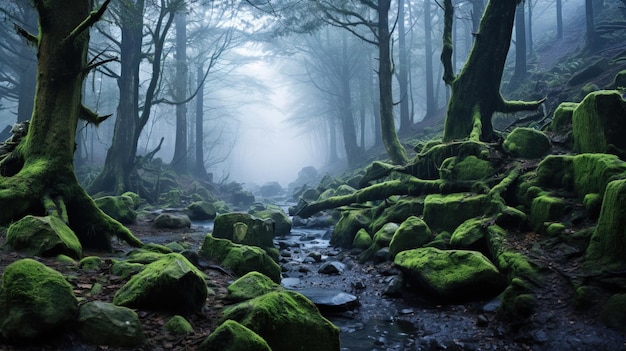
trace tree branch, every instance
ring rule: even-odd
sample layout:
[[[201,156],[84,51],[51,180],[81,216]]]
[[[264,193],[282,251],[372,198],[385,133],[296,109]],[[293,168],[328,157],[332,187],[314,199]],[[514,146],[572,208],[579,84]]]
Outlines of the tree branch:
[[[26,39],[29,44],[37,46],[38,42],[38,37],[29,32],[25,29],[18,25],[14,23],[14,27],[17,33]]]
[[[456,79],[452,63],[453,45],[452,34],[453,28],[454,8],[452,4],[452,0],[444,0],[444,19],[443,42],[443,46],[440,58],[444,68],[443,80],[448,86]]]
[[[88,17],[82,22],[73,30],[70,33],[67,37],[63,39],[64,44],[69,41],[74,41],[76,38],[78,36],[97,22],[98,22],[106,10],[111,0],[106,0],[103,4],[99,9],[95,11],[91,11]]]

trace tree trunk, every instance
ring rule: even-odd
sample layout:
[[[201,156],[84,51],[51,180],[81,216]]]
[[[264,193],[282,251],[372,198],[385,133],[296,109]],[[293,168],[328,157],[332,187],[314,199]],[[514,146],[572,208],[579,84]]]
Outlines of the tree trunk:
[[[405,150],[399,140],[395,125],[393,110],[392,79],[392,68],[390,46],[390,41],[391,35],[389,31],[389,26],[388,17],[390,6],[390,0],[378,0],[378,38],[379,60],[379,68],[378,73],[379,79],[380,101],[380,113],[382,140],[390,160],[395,164],[404,164],[408,162],[408,158]]]
[[[529,56],[532,57],[534,56],[533,29],[533,26],[532,28],[533,23],[532,19],[533,13],[533,2],[531,1],[527,1],[528,5],[528,14],[527,16],[528,22],[526,26],[526,37],[527,51]],[[523,2],[521,5],[523,11]]]
[[[404,0],[399,0],[398,3],[399,8],[398,13],[398,45],[399,51],[398,80],[400,96],[400,130],[405,132],[410,130],[411,124],[411,117],[409,113],[409,100],[408,81],[409,77],[408,70],[408,55],[406,47],[405,15],[405,4]]]
[[[204,75],[204,69],[202,64],[200,63],[197,68],[197,75],[196,79],[199,85],[196,100],[195,139],[195,167],[194,172],[196,176],[203,179],[207,177],[206,169],[204,163],[204,148],[203,150],[204,142],[204,128],[203,124],[204,118],[204,83],[200,84],[202,82]]]
[[[431,7],[430,0],[424,0],[424,15],[425,21],[424,25],[425,37],[425,67],[426,99],[426,112],[424,120],[434,117],[437,109],[435,99],[434,91],[433,68],[433,60],[432,56],[433,52],[432,47],[432,28]]]
[[[563,37],[563,28],[562,7],[562,0],[556,0],[556,14],[557,34],[557,39],[562,39]]]
[[[594,5],[593,0],[585,0],[586,20],[586,49],[588,52],[592,52],[596,50],[599,46],[599,40],[600,38],[597,32],[595,27],[594,10]]]
[[[176,34],[176,71],[174,101],[182,101],[186,98],[187,79],[188,71],[186,59],[186,19],[185,8],[175,14]],[[178,103],[176,106],[176,130],[174,155],[170,165],[177,173],[182,174],[186,173],[188,169],[187,128],[187,109],[186,104]]]
[[[339,110],[342,128],[342,133],[344,141],[344,146],[349,166],[353,166],[357,164],[361,161],[363,154],[362,149],[358,146],[352,106],[352,97],[350,84],[352,74],[350,64],[348,57],[348,48],[347,35],[344,31],[342,34],[342,55],[340,77],[339,81],[340,89]]]
[[[329,130],[329,163],[332,164],[336,163],[339,159],[337,153],[337,138],[335,122],[332,117],[327,118],[327,122]]]
[[[527,62],[526,58],[527,54],[526,49],[526,29],[523,3],[519,3],[515,18],[515,32],[516,36],[515,47],[515,68],[513,76],[512,76],[508,87],[509,91],[514,90],[524,79],[527,73]]]
[[[451,86],[452,91],[448,107],[444,130],[444,141],[469,138],[473,140],[493,141],[499,139],[493,128],[491,119],[494,112],[501,112],[505,113],[537,109],[543,100],[531,102],[511,101],[505,101],[500,92],[501,80],[505,63],[511,40],[513,24],[518,0],[490,0],[484,14],[470,54],[460,74],[456,77],[453,71],[451,62],[452,52],[452,41],[451,34],[454,13],[451,0],[444,0],[445,13],[444,22],[444,46],[441,57],[444,68],[444,81]]]
[[[77,123],[82,110],[82,82],[88,70],[86,60],[90,26],[97,21],[101,13],[90,13],[91,1],[78,0],[54,1],[37,0],[35,4],[40,16],[38,43],[37,90],[29,133],[15,151],[15,156],[23,162],[21,168],[16,174],[0,178],[0,203],[3,209],[0,213],[0,223],[5,225],[26,215],[56,215],[66,222],[78,237],[85,248],[110,249],[110,235],[115,235],[135,246],[143,245],[125,227],[102,212],[79,184],[74,173],[73,162]]]
[[[35,88],[37,77],[37,60],[35,52],[31,45],[26,44],[21,46],[19,55],[20,63],[22,67],[19,79],[18,94],[18,103],[17,122],[22,122],[30,119],[32,115],[34,102]],[[23,21],[27,30],[37,29],[37,14],[35,10],[30,4],[26,4],[23,9],[24,13],[24,17]]]

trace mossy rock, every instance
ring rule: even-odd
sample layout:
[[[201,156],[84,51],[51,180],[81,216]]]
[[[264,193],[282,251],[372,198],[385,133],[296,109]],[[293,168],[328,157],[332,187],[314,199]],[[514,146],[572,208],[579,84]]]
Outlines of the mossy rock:
[[[609,64],[609,59],[602,57],[590,64],[585,65],[583,69],[572,76],[569,80],[567,84],[571,86],[587,83],[597,77],[603,74],[607,68]]]
[[[591,238],[587,251],[587,259],[593,261],[599,261],[610,264],[626,264],[626,205],[626,179],[611,182],[607,185],[597,225]]]
[[[561,188],[568,190],[574,190],[574,157],[565,155],[547,155],[539,164],[536,171],[537,181],[537,185],[544,187]]]
[[[181,213],[161,213],[154,219],[153,223],[156,228],[171,229],[191,228],[191,221],[189,217],[185,214]]]
[[[370,247],[372,243],[372,238],[365,228],[360,228],[354,238],[352,245],[355,248],[363,249],[364,250]]]
[[[357,232],[361,229],[368,229],[371,219],[367,216],[367,211],[361,210],[352,210],[343,212],[340,219],[334,227],[330,243],[332,245],[344,247],[350,247]]]
[[[599,194],[595,193],[589,193],[584,196],[583,200],[583,204],[585,208],[587,214],[589,218],[594,219],[598,219],[601,209],[603,198]]]
[[[355,188],[351,186],[346,184],[342,184],[335,189],[335,196],[339,196],[352,194],[352,193],[356,192],[356,189]]]
[[[193,326],[184,317],[179,315],[176,315],[171,318],[163,325],[163,329],[172,335],[183,336],[181,335],[193,334],[194,332]]]
[[[411,197],[407,198],[402,198],[388,206],[387,201],[380,206],[377,210],[379,213],[382,207],[382,213],[376,216],[375,217],[370,229],[375,232],[379,230],[383,225],[390,222],[401,223],[411,216],[418,216],[422,215],[424,207],[424,197]]]
[[[455,156],[462,159],[471,155],[472,156],[480,157],[486,153],[489,148],[485,143],[473,141],[464,141],[462,142],[453,142],[436,144],[436,142],[432,146],[428,144],[424,147],[424,151],[418,154],[412,162],[411,173],[415,176],[421,179],[439,179],[439,169],[445,159]]]
[[[199,348],[202,351],[240,351],[244,350],[249,351],[272,351],[266,341],[253,331],[237,322],[232,320],[226,320],[207,337],[201,344]]]
[[[557,107],[553,114],[553,117],[550,126],[550,131],[555,133],[564,134],[572,129],[572,119],[573,113],[578,104],[574,102],[561,102]]]
[[[145,268],[145,265],[141,263],[136,263],[125,261],[113,260],[111,267],[111,274],[117,276],[118,276],[122,279],[127,279],[127,278],[140,272]]]
[[[161,193],[158,200],[159,207],[172,208],[178,208],[182,206],[182,199],[183,197],[181,191],[177,189],[170,189],[166,191],[168,192]]]
[[[89,256],[80,260],[78,265],[80,269],[91,270],[97,270],[101,269],[104,265],[104,261],[100,257],[96,256]]]
[[[279,292],[271,292],[228,308],[224,310],[222,321],[231,320],[238,322],[255,332],[265,340],[273,351],[291,351],[296,348],[301,351],[340,351],[339,329],[321,315],[317,307],[308,299],[301,294],[293,291],[281,291]]]
[[[6,267],[2,276],[2,283],[0,287],[0,331],[5,339],[16,341],[29,341],[36,340],[53,332],[67,327],[70,322],[75,321],[78,310],[78,303],[73,291],[72,285],[67,282],[62,274],[32,259],[22,259],[12,263]]]
[[[379,248],[388,247],[392,239],[394,234],[399,227],[398,223],[386,223],[383,227],[376,232],[373,237],[373,242],[378,245]]]
[[[626,332],[626,294],[616,294],[609,298],[609,299],[604,306],[600,317],[603,322],[607,325],[614,328],[618,329],[623,332]]]
[[[234,243],[226,239],[215,238],[210,234],[206,236],[199,253],[200,256],[216,261],[219,264],[231,270],[240,277],[249,272],[257,271],[267,276],[275,282],[279,283],[281,279],[281,270],[277,263],[262,249],[254,246],[243,245]]]
[[[251,213],[254,216],[265,220],[269,219],[274,222],[274,235],[287,235],[290,233],[292,226],[292,222],[284,211],[280,209],[269,208],[264,210]]]
[[[457,249],[469,249],[477,251],[482,251],[487,248],[486,241],[488,223],[493,220],[490,218],[473,218],[467,220],[457,227],[450,238],[450,247]]]
[[[330,188],[332,189],[327,189],[322,192],[319,196],[317,200],[318,201],[325,200],[334,196],[335,196],[335,189]]]
[[[113,299],[114,304],[127,307],[171,312],[173,313],[188,314],[198,311],[204,306],[207,295],[207,288],[204,274],[180,254],[172,253],[164,256],[159,260],[149,264],[140,272],[134,275],[121,289],[117,291]]]
[[[591,93],[585,97],[574,111],[573,116],[574,153],[609,153],[616,154],[623,158],[626,148],[626,138],[622,137],[626,134],[626,101],[622,98],[621,93],[615,90],[603,90]]]
[[[548,137],[540,131],[530,128],[515,128],[505,139],[503,143],[503,148],[510,153],[514,157],[529,159],[536,159],[544,156],[551,150],[551,143]]]
[[[247,213],[233,212],[234,213],[219,214],[214,221],[213,237],[223,239],[227,239],[235,243],[264,248],[269,248],[273,247],[273,239],[275,235],[274,221],[270,219],[264,219],[258,218]],[[234,225],[239,222],[247,225],[244,237],[235,237]]]
[[[567,204],[563,199],[547,195],[543,195],[537,197],[532,201],[530,219],[533,229],[538,232],[544,232],[544,223],[558,221],[566,214]]]
[[[214,219],[217,215],[217,210],[213,204],[206,201],[195,201],[188,205],[185,209],[186,213],[191,220],[209,220]]]
[[[612,85],[612,88],[617,89],[622,89],[626,88],[626,70],[622,70],[615,75]]]
[[[403,251],[397,254],[394,260],[395,265],[399,267],[406,277],[415,284],[416,288],[425,292],[438,301],[447,301],[456,302],[493,297],[502,291],[505,281],[495,265],[480,252],[463,250],[440,250],[436,248],[429,247]]]
[[[134,209],[135,207],[135,203],[132,197],[128,196],[106,196],[94,199],[95,202],[98,207],[109,216],[123,224],[131,224],[135,222],[137,215]]]
[[[99,301],[94,301],[83,304],[80,308],[78,320],[79,323],[78,330],[83,340],[92,345],[104,345],[114,347],[131,347],[138,346],[144,343],[146,338],[140,321],[137,314],[131,309],[124,307],[116,306],[110,303]]]
[[[592,193],[596,193],[603,196],[608,183],[614,180],[626,178],[626,162],[620,160],[617,156],[608,154],[581,154],[575,156],[573,160],[574,178],[574,188],[580,199],[583,199],[586,194]]]
[[[20,251],[25,251],[32,255],[52,257],[63,254],[79,260],[82,256],[82,247],[80,242],[74,233],[62,220],[55,216],[37,217],[38,216],[27,215],[18,221],[10,225],[7,231],[6,238],[6,242],[14,249]]]
[[[129,191],[124,193],[120,196],[130,197],[128,198],[132,199],[133,209],[135,210],[139,208],[142,202],[142,201],[141,197],[137,194]]]
[[[498,309],[497,314],[498,317],[506,321],[512,322],[519,326],[531,317],[537,304],[533,293],[529,284],[523,280],[518,278],[514,278],[509,285],[501,295],[501,303]]]
[[[462,158],[454,156],[446,159],[442,164],[439,170],[441,179],[451,181],[466,181],[481,180],[489,177],[493,175],[495,171],[493,165],[489,161],[481,159],[473,155],[469,155],[469,156]]]
[[[227,297],[228,300],[234,302],[239,302],[255,298],[270,292],[283,290],[282,286],[276,283],[266,276],[256,271],[252,271],[247,273],[235,281],[227,287],[228,292]]]
[[[390,257],[393,259],[399,252],[412,249],[419,248],[432,240],[432,232],[426,223],[421,219],[415,216],[411,216],[401,223],[401,224],[395,232],[389,245],[389,249]]]
[[[447,195],[435,194],[428,195],[424,201],[424,220],[432,230],[453,232],[458,226],[468,219],[481,216],[491,211],[489,198],[485,195],[478,195],[470,193],[456,193]]]

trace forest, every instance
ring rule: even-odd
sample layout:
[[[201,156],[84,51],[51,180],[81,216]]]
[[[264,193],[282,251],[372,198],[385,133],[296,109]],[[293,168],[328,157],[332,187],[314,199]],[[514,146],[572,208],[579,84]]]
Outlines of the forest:
[[[626,348],[626,134],[626,0],[0,0],[0,349],[5,350],[542,350],[622,350]]]

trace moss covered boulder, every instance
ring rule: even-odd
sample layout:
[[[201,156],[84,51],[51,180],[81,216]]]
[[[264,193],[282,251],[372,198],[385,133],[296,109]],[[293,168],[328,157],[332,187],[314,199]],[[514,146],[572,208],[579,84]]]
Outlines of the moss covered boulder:
[[[219,214],[215,219],[212,237],[226,239],[239,244],[255,246],[263,248],[269,248],[273,247],[273,239],[275,234],[274,229],[275,225],[273,221],[269,219],[264,219],[258,218],[247,213],[234,212],[232,213]],[[234,225],[237,223],[244,223],[247,227],[244,236],[234,236]]]
[[[202,351],[240,351],[244,350],[249,351],[272,351],[266,341],[253,331],[239,323],[232,320],[226,320],[212,333],[202,342],[199,349]]]
[[[372,238],[365,228],[360,228],[354,238],[352,245],[355,249],[356,248],[364,250],[370,247],[371,246],[373,241]]]
[[[607,186],[605,196],[602,204],[598,223],[592,235],[590,243],[588,247],[587,254],[588,259],[593,260],[599,260],[606,263],[611,263],[626,264],[626,179],[611,182]]]
[[[419,248],[432,240],[432,234],[430,229],[426,223],[421,219],[415,216],[410,216],[400,225],[393,235],[393,236],[389,245],[389,249],[390,257],[393,259],[399,252],[411,249]]]
[[[227,299],[234,302],[239,302],[255,298],[270,292],[283,290],[282,286],[276,283],[266,276],[256,271],[252,271],[239,278],[227,287],[228,292]]]
[[[342,213],[341,217],[335,226],[333,230],[332,236],[330,241],[331,245],[346,247],[350,247],[356,234],[360,229],[364,229],[368,230],[371,220],[367,214],[367,211],[355,210],[350,211],[346,211]]]
[[[615,90],[603,90],[591,93],[585,97],[574,111],[573,116],[573,125],[574,151],[578,153],[613,153],[622,156],[626,148],[626,138],[622,137],[626,134],[626,103],[622,97],[620,92]]]
[[[452,181],[464,181],[479,180],[487,178],[493,175],[495,171],[491,163],[487,160],[481,159],[473,155],[468,156],[463,158],[454,156],[446,159],[442,164],[439,170],[441,179]]]
[[[453,232],[458,226],[468,219],[481,216],[490,210],[490,201],[486,195],[478,195],[470,193],[456,193],[447,195],[435,194],[428,195],[424,201],[424,212],[423,216],[424,220],[432,230]]]
[[[225,239],[216,238],[209,234],[206,236],[199,253],[200,256],[216,261],[219,264],[231,270],[237,275],[242,276],[249,272],[257,271],[267,276],[275,282],[279,283],[281,279],[281,270],[278,265],[263,249],[253,246],[237,244]]]
[[[176,315],[171,318],[163,325],[163,329],[170,334],[173,335],[181,336],[194,333],[193,327],[188,320],[183,317],[184,316]]]
[[[533,229],[538,232],[544,232],[545,230],[544,226],[546,222],[550,222],[559,221],[567,211],[567,204],[563,199],[548,195],[542,195],[537,197],[532,201],[530,219]]]
[[[399,267],[405,275],[414,285],[416,290],[424,292],[437,300],[446,301],[465,301],[492,297],[501,292],[504,287],[505,281],[495,265],[480,252],[463,250],[441,250],[431,247],[403,251],[397,254],[394,260],[395,265]]]
[[[573,113],[578,104],[573,102],[563,102],[558,105],[553,114],[553,117],[549,128],[551,132],[564,134],[565,133],[572,128]]]
[[[411,197],[407,198],[402,198],[394,202],[386,201],[377,208],[375,217],[370,229],[374,232],[377,231],[388,222],[401,223],[411,216],[418,216],[422,215],[424,207],[424,197]]]
[[[487,230],[489,223],[493,220],[490,218],[473,218],[464,222],[459,226],[456,229],[452,234],[450,241],[450,247],[457,249],[469,249],[484,252],[487,247]]]
[[[140,345],[145,342],[145,335],[140,321],[137,314],[131,309],[114,305],[110,303],[99,301],[92,301],[84,304],[80,308],[78,321],[79,321],[78,331],[82,338],[88,343],[94,345],[105,345],[115,347],[131,347]]]
[[[185,314],[189,314],[200,310],[204,305],[208,293],[204,274],[195,267],[181,254],[171,253],[158,260],[149,264],[140,272],[134,275],[114,296],[113,303],[120,306]]]
[[[307,351],[340,351],[339,329],[322,316],[316,306],[308,299],[301,294],[291,291],[281,291],[279,292],[271,292],[228,308],[224,312],[222,321],[233,320],[247,327],[259,335],[266,341],[273,351],[290,351],[294,350]]]
[[[108,215],[123,224],[131,224],[135,222],[137,215],[135,211],[135,202],[131,196],[126,196],[107,196],[94,199],[97,206]]]
[[[185,214],[181,213],[168,213],[160,213],[153,221],[154,226],[158,228],[168,229],[172,229],[191,228],[191,221],[189,217]]]
[[[191,220],[209,220],[214,219],[217,215],[217,209],[213,204],[206,201],[195,201],[190,204],[185,208],[185,212]]]
[[[623,293],[614,295],[608,299],[601,313],[601,320],[607,325],[614,328],[621,330],[622,332],[626,332],[626,294]]]
[[[78,303],[73,291],[73,287],[65,279],[62,274],[32,259],[23,259],[15,262],[6,267],[2,276],[2,283],[0,287],[0,331],[5,339],[16,341],[33,341],[50,333],[68,327],[69,323],[75,321],[78,313]]]
[[[52,257],[61,254],[77,259],[82,258],[82,247],[78,239],[74,233],[62,220],[55,216],[40,217],[28,215],[9,226],[6,236],[7,244],[11,245],[15,250],[21,251],[25,251],[32,255]]]
[[[252,212],[251,214],[256,217],[267,220],[268,218],[274,222],[274,235],[287,235],[290,233],[292,226],[292,222],[287,215],[282,209],[278,208],[268,208],[263,210],[259,211]]]
[[[544,156],[551,150],[551,143],[548,137],[540,131],[530,128],[516,128],[507,136],[503,143],[504,149],[509,152],[512,156],[527,159],[536,159]]]

